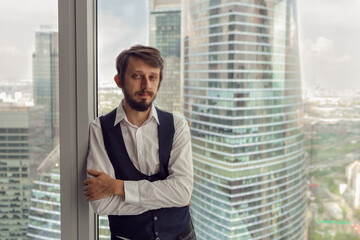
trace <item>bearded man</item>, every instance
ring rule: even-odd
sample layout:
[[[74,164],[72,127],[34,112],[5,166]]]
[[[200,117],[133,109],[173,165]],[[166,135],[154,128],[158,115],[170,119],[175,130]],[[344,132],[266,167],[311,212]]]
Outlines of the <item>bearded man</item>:
[[[90,125],[89,150],[87,160],[87,172],[89,178],[84,181],[84,193],[96,213],[100,215],[108,215],[112,240],[119,239],[144,240],[156,239],[173,240],[191,240],[196,239],[189,211],[191,194],[193,189],[193,170],[190,131],[186,120],[161,110],[154,106],[154,100],[162,82],[164,62],[159,51],[154,48],[140,45],[136,45],[120,53],[116,61],[117,74],[113,77],[118,87],[122,89],[124,97],[118,107],[109,113],[94,120]]]

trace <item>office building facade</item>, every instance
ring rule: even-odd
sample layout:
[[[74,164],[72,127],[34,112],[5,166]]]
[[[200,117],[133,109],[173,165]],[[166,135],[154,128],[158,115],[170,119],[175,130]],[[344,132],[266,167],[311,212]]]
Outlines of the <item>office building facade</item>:
[[[40,164],[37,169],[37,178],[34,182],[34,186],[31,192],[31,205],[29,209],[29,221],[27,234],[28,240],[37,240],[41,239],[52,240],[61,240],[61,220],[60,216],[61,211],[60,206],[60,173],[59,162],[60,158],[59,151],[59,145],[54,148]]]
[[[182,113],[183,103],[183,88],[180,75],[181,69],[180,69],[181,21],[181,0],[149,0],[149,45],[155,47],[161,52],[165,62],[163,80],[159,91],[156,98],[156,105],[167,111],[177,113]]]
[[[34,106],[41,106],[45,107],[45,135],[43,149],[46,154],[50,152],[59,142],[59,72],[58,61],[59,63],[58,32],[54,26],[42,25],[39,30],[35,32],[35,50],[32,57],[33,65],[33,90]]]
[[[20,107],[10,104],[1,104],[0,107],[0,239],[9,240],[25,240],[26,238],[30,192],[29,165],[29,107]]]
[[[183,20],[184,32],[183,36],[184,84],[184,113],[191,128],[195,182],[191,205],[193,218],[198,239],[233,239],[270,240],[279,239],[306,239],[306,200],[305,196],[306,186],[304,174],[305,164],[301,106],[302,104],[297,35],[296,1],[292,0],[250,0],[242,1],[220,0],[185,0],[183,8]]]

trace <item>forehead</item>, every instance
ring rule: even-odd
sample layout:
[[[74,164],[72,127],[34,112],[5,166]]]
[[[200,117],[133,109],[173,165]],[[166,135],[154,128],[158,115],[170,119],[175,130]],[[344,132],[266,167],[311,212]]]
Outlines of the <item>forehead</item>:
[[[132,71],[147,72],[151,72],[159,74],[160,72],[160,68],[154,67],[150,65],[150,64],[139,58],[138,58],[131,56],[130,58],[129,56],[126,72]]]

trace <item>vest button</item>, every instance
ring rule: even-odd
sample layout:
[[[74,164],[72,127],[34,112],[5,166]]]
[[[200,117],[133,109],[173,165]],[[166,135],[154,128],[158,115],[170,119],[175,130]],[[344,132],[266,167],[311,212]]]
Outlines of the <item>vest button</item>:
[[[158,236],[158,232],[155,232],[155,235]],[[159,239],[159,237],[156,238]]]
[[[154,218],[155,221],[159,219],[158,218],[156,215]]]

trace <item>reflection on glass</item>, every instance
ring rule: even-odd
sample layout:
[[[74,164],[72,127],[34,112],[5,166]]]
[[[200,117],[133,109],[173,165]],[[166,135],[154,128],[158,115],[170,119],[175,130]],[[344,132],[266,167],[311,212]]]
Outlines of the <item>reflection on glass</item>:
[[[137,43],[147,44],[146,27],[149,23],[149,44],[160,49],[166,58],[164,78],[156,103],[169,111],[184,112],[191,126],[195,173],[195,186],[191,208],[199,239],[305,239],[358,239],[360,235],[355,229],[360,226],[360,157],[360,99],[358,66],[360,57],[356,47],[343,38],[347,49],[336,44],[341,40],[334,35],[349,34],[349,39],[356,39],[355,17],[346,18],[338,27],[330,23],[335,13],[344,15],[340,9],[358,9],[354,0],[340,6],[325,0],[317,1],[317,9],[323,9],[323,20],[315,10],[309,11],[310,7],[297,9],[297,5],[309,6],[314,1],[230,1],[215,0],[203,1],[182,1],[186,25],[179,27],[179,1],[149,1],[149,8],[131,3],[121,6],[112,0],[101,0],[99,4],[99,116],[118,106],[122,93],[113,82],[115,58],[121,50]],[[179,29],[184,30],[184,66],[178,65]],[[100,217],[100,239],[109,239],[106,217]],[[179,81],[166,86],[164,82],[179,78],[184,74],[184,82]],[[301,47],[302,70],[300,75],[298,39]],[[340,90],[343,81],[347,80],[345,87],[353,90]],[[298,27],[303,28],[298,37]],[[301,85],[305,86],[302,96]],[[304,119],[301,109],[304,105]]]
[[[40,25],[40,22],[46,21],[50,24],[56,23],[57,1],[36,2],[32,1],[19,3],[14,1],[6,4],[1,13],[4,18],[2,24],[8,24],[7,21],[16,22],[16,27],[11,29],[11,34],[2,35],[1,51],[4,56],[1,61],[0,74],[0,210],[0,239],[24,240],[35,239],[60,239],[60,188],[59,157],[59,134],[58,51],[58,33],[56,25]],[[12,18],[17,15],[16,10],[23,13],[21,18],[16,17],[16,21]],[[16,11],[8,11],[13,7]],[[10,49],[11,51],[2,51],[4,49]],[[9,71],[9,69],[16,69],[16,71]]]

